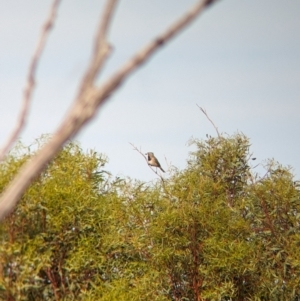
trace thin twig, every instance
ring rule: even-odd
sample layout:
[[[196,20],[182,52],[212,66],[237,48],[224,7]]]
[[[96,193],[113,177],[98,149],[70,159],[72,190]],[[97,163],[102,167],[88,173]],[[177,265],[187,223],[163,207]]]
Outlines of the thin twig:
[[[82,85],[80,91],[64,121],[61,124],[53,135],[51,140],[28,162],[23,166],[17,175],[10,183],[3,193],[0,199],[0,221],[12,211],[20,198],[32,181],[54,157],[60,150],[63,146],[65,142],[77,134],[84,124],[94,116],[98,109],[109,97],[114,90],[116,90],[123,81],[128,78],[131,73],[149,59],[151,55],[189,24],[209,5],[217,0],[197,1],[197,4],[160,36],[139,51],[127,62],[111,77],[99,87],[90,86],[88,80],[86,85]],[[99,35],[95,43],[99,44]],[[112,16],[110,13],[108,19]]]
[[[148,163],[147,158],[140,149],[137,148],[134,144],[130,143],[129,144],[134,148],[132,149],[140,153],[145,160],[148,165]]]
[[[163,180],[164,180],[162,176],[159,174],[158,173],[158,172],[153,169],[152,166],[148,164],[148,162],[147,158],[142,151],[137,148],[134,144],[130,143],[129,143],[133,148],[136,151],[142,155],[146,162],[149,168],[157,175]]]
[[[198,107],[207,118],[211,123],[215,129],[217,133],[218,137],[220,137],[220,135],[218,129],[215,125],[213,121],[211,120],[206,111],[206,110],[201,107],[197,104],[196,104]]]
[[[35,76],[38,65],[42,54],[46,44],[47,39],[49,35],[50,31],[53,27],[59,4],[60,4],[61,0],[54,0],[51,7],[48,17],[43,26],[41,32],[40,36],[29,67],[26,83],[23,94],[22,106],[14,129],[11,133],[6,142],[0,151],[0,161],[2,161],[5,156],[15,142],[18,138],[25,125],[27,116],[28,116],[29,108],[35,86]]]
[[[83,78],[82,83],[79,94],[90,85],[91,87],[99,74],[99,72],[102,68],[104,63],[108,56],[110,52],[111,48],[107,41],[107,35],[109,28],[109,26],[112,20],[113,14],[116,8],[117,0],[108,0],[104,9],[104,11],[99,23],[98,29],[95,38],[94,49],[92,57],[89,65],[85,74]]]

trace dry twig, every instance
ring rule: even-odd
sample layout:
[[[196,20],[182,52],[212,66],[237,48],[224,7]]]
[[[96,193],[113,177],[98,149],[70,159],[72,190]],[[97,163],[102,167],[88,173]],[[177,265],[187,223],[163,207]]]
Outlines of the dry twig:
[[[162,182],[164,180],[162,176],[149,165],[148,162],[147,158],[141,150],[137,148],[134,144],[130,143],[129,143],[133,148],[136,151],[142,155],[150,169],[157,175],[161,178]]]
[[[24,165],[14,180],[8,186],[4,192],[0,200],[0,220],[11,212],[26,189],[32,181],[43,169],[46,165],[59,151],[67,140],[73,137],[83,126],[87,122],[96,114],[97,110],[132,72],[139,67],[150,58],[152,54],[194,20],[205,8],[217,0],[203,0],[199,1],[185,14],[162,34],[139,51],[99,87],[95,87],[95,80],[109,52],[109,48],[106,42],[106,35],[115,5],[116,0],[108,0],[105,7],[100,29],[96,37],[94,51],[89,67],[83,79],[77,96],[72,107],[62,123],[53,135],[51,140],[40,150],[32,160]]]
[[[25,125],[33,92],[35,87],[35,75],[41,56],[46,44],[47,39],[52,28],[53,27],[59,4],[60,4],[61,0],[54,0],[48,17],[43,27],[35,50],[30,64],[27,77],[27,81],[24,90],[23,95],[23,99],[21,109],[15,127],[8,138],[4,145],[0,151],[0,161],[2,161],[5,156],[15,142],[18,138]]]
[[[218,129],[215,125],[213,121],[211,120],[206,111],[206,110],[201,107],[197,104],[196,104],[198,107],[207,118],[211,123],[215,129],[217,133],[218,137],[220,137],[220,135]]]

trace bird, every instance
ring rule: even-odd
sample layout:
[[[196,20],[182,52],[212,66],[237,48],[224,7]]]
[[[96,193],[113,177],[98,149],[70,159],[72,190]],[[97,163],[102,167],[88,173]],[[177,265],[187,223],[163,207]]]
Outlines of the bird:
[[[147,162],[148,160],[148,165],[160,168],[162,172],[165,172],[161,166],[159,162],[156,157],[155,157],[153,152],[147,152],[146,154],[148,157]]]

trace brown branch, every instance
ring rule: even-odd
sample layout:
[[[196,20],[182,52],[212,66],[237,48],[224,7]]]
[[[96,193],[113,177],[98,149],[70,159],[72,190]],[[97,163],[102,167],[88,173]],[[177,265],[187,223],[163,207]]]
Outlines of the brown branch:
[[[265,202],[264,198],[258,196],[259,198],[262,209],[265,215],[265,221],[268,226],[269,229],[275,238],[277,238],[277,235],[275,230],[274,227],[273,223],[269,214],[269,213],[266,202]]]
[[[132,143],[128,143],[133,147],[133,151],[134,150],[141,154],[141,155],[145,160],[148,166],[148,164],[147,158],[144,154],[144,153],[133,144]]]
[[[66,141],[73,135],[73,133],[78,131],[80,127],[76,127],[76,122],[72,123],[73,119],[67,116],[55,133],[50,141],[37,153],[35,157],[22,168],[18,174],[8,186],[0,198],[0,220],[1,220],[12,211],[19,199],[35,177],[41,172],[47,163],[49,163],[58,152]],[[85,75],[84,75],[77,99],[85,100],[93,90],[91,82],[96,76],[95,69],[100,70],[99,69],[107,56],[108,52],[106,51],[102,51],[99,47],[107,48],[107,44],[103,42],[105,38],[105,32],[108,28],[108,25],[111,20],[114,5],[116,1],[114,0],[108,0],[105,8],[103,17],[99,27],[98,33],[95,40],[94,52],[91,61],[90,66],[87,70]],[[73,113],[77,114],[81,114],[75,109]],[[99,50],[100,54],[95,53],[96,50]]]
[[[203,0],[197,2],[191,9],[172,25],[163,33],[139,51],[129,60],[110,78],[101,86],[97,89],[96,94],[96,103],[95,103],[97,107],[105,101],[106,101],[111,92],[117,88],[123,81],[126,78],[138,67],[139,67],[150,58],[152,54],[170,40],[184,28],[188,25],[209,5],[217,0]]]
[[[217,133],[218,137],[220,137],[220,135],[218,129],[215,125],[213,121],[211,120],[206,111],[206,110],[201,107],[197,104],[196,104],[198,107],[207,118],[211,123],[215,129]]]
[[[102,16],[100,19],[98,30],[95,37],[94,49],[92,58],[88,67],[86,73],[83,78],[80,90],[79,89],[79,94],[83,92],[87,87],[91,87],[99,74],[99,72],[103,66],[104,63],[110,53],[111,47],[107,42],[106,36],[109,28],[109,25],[112,19],[112,16],[116,6],[117,0],[109,0],[107,3]]]
[[[51,285],[55,298],[55,300],[60,300],[60,296],[58,287],[56,278],[51,269],[51,267],[47,267],[45,271],[45,272],[47,276],[49,281],[50,281]]]
[[[136,151],[142,155],[146,162],[148,166],[154,173],[160,177],[162,181],[164,181],[163,177],[159,174],[158,173],[158,172],[153,169],[152,166],[149,165],[148,162],[147,158],[142,151],[137,148],[136,146],[131,143],[129,143],[133,148]]]
[[[105,102],[111,94],[134,70],[140,66],[150,58],[152,54],[194,20],[205,8],[216,0],[211,0],[199,1],[182,17],[167,30],[157,38],[139,51],[128,61],[111,77],[98,88],[91,84],[100,69],[102,61],[106,58],[108,52],[107,45],[100,41],[105,35],[111,17],[115,1],[108,0],[106,7],[104,17],[108,19],[102,22],[103,34],[101,29],[96,38],[95,50],[105,54],[99,55],[100,59],[92,57],[92,61],[89,68],[84,77],[78,95],[65,119],[53,135],[51,140],[28,162],[23,166],[18,174],[8,186],[3,193],[0,200],[0,221],[11,212],[26,189],[32,181],[54,157],[59,151],[67,140],[71,138],[78,133],[82,126],[94,116],[97,111],[97,108]],[[96,62],[96,68],[92,62]]]
[[[47,41],[50,31],[53,27],[59,4],[60,4],[61,0],[53,0],[52,6],[50,10],[49,15],[42,28],[40,36],[29,67],[25,88],[24,87],[22,106],[14,129],[11,133],[6,142],[0,151],[0,161],[2,161],[7,153],[18,138],[25,125],[33,92],[35,87],[35,76],[38,65],[39,62]]]

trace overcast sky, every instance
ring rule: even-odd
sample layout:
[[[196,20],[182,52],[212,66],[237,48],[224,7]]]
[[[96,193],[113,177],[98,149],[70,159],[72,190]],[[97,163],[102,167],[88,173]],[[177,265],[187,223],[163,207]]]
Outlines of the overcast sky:
[[[191,137],[204,138],[206,134],[215,135],[214,129],[195,104],[204,107],[221,132],[231,134],[240,131],[250,138],[252,144],[251,148],[258,162],[264,163],[266,159],[273,158],[283,164],[292,166],[298,180],[300,173],[300,144],[299,140],[300,118],[300,0],[221,0],[205,11],[194,23],[162,49],[145,65],[130,77],[99,112],[97,118],[82,130],[76,138],[84,149],[92,149],[106,154],[110,160],[107,169],[115,175],[126,176],[148,181],[156,177],[139,154],[128,143],[133,143],[144,152],[151,151],[155,153],[164,169],[168,169],[165,158],[179,168],[184,168],[191,148],[186,144]],[[21,136],[26,145],[44,133],[53,133],[77,93],[76,88],[86,67],[90,55],[93,38],[104,1],[88,0],[63,0],[59,10],[58,18],[37,73],[37,85],[27,125]],[[22,0],[8,1],[0,0],[0,115],[0,144],[5,140],[15,122],[19,111],[28,65],[51,2],[47,0]],[[188,0],[122,0],[118,5],[108,39],[115,49],[100,79],[109,76],[139,48],[159,33],[195,2]]]

